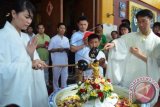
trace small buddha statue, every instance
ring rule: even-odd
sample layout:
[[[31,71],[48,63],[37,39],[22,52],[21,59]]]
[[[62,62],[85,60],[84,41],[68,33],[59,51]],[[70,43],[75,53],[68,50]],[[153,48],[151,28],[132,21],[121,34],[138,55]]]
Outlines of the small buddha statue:
[[[100,61],[96,60],[90,64],[90,66],[93,70],[93,76],[94,78],[98,78],[100,74],[99,63],[99,62]]]

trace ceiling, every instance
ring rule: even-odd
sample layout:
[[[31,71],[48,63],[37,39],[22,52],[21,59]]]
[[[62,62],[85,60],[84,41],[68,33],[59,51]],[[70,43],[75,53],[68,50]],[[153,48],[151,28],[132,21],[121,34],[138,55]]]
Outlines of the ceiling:
[[[160,0],[141,0],[139,1],[145,2],[145,3],[150,5],[160,10]]]

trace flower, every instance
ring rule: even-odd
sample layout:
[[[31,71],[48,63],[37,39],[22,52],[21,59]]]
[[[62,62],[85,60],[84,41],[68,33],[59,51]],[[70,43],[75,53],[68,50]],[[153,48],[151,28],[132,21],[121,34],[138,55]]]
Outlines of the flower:
[[[102,98],[103,96],[103,92],[98,92],[98,97]]]
[[[111,80],[109,79],[106,80],[109,82],[111,82]]]
[[[96,91],[91,91],[90,95],[93,96],[97,96],[97,95]]]
[[[84,89],[80,89],[81,94],[82,93],[86,92],[86,90]]]
[[[49,46],[49,42],[47,41],[45,41],[45,47],[47,48]]]
[[[80,84],[78,82],[78,89],[77,87],[78,91],[77,94],[80,98],[82,102],[85,102],[89,100],[97,99],[98,98],[102,103],[104,100],[104,99],[111,96],[111,92],[113,91],[113,87],[111,83],[109,82],[104,78],[98,77],[100,78],[91,78],[84,80],[85,81]]]
[[[104,77],[101,81],[101,83],[104,83],[105,81]]]

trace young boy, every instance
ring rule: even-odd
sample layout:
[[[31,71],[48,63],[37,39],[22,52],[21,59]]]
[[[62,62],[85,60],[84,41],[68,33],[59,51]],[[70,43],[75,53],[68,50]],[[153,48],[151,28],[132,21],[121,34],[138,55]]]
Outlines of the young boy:
[[[106,61],[105,63],[106,59],[105,55],[101,50],[97,53],[99,54],[95,57],[97,58],[91,58],[89,55],[90,50],[93,48],[98,48],[99,44],[100,44],[100,40],[99,36],[95,34],[92,34],[88,36],[88,47],[86,47],[85,55],[84,55],[83,59],[87,61],[89,65],[90,64],[94,62],[94,60],[98,60],[99,62],[100,75],[103,76],[103,68],[106,68]],[[85,71],[84,71],[83,75],[84,73],[84,79],[86,79],[92,76],[93,70],[90,68],[88,69]]]
[[[51,51],[51,56],[52,64],[55,65],[64,65],[68,64],[68,59],[67,52],[70,48],[69,42],[68,38],[64,36],[66,29],[65,25],[63,23],[59,23],[57,27],[58,34],[51,38],[53,39],[51,39],[48,49],[50,53]],[[59,86],[58,81],[61,74],[61,88],[63,88],[67,86],[68,72],[68,67],[55,67],[52,69],[53,75],[53,82],[54,92],[56,92],[60,89]]]

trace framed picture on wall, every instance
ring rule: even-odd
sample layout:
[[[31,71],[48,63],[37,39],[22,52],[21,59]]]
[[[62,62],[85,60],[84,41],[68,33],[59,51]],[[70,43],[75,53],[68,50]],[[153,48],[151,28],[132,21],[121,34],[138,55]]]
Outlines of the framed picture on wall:
[[[160,22],[160,15],[158,16],[157,17],[157,22]]]
[[[133,32],[139,31],[138,30],[137,21],[136,16],[137,12],[141,10],[142,9],[147,9],[151,10],[154,16],[152,17],[154,17],[152,21],[152,26],[154,22],[157,21],[157,12],[148,8],[138,4],[134,2],[130,1],[129,4],[129,19],[131,23],[131,28]]]
[[[122,2],[119,2],[119,17],[124,18],[126,17],[126,3]]]

